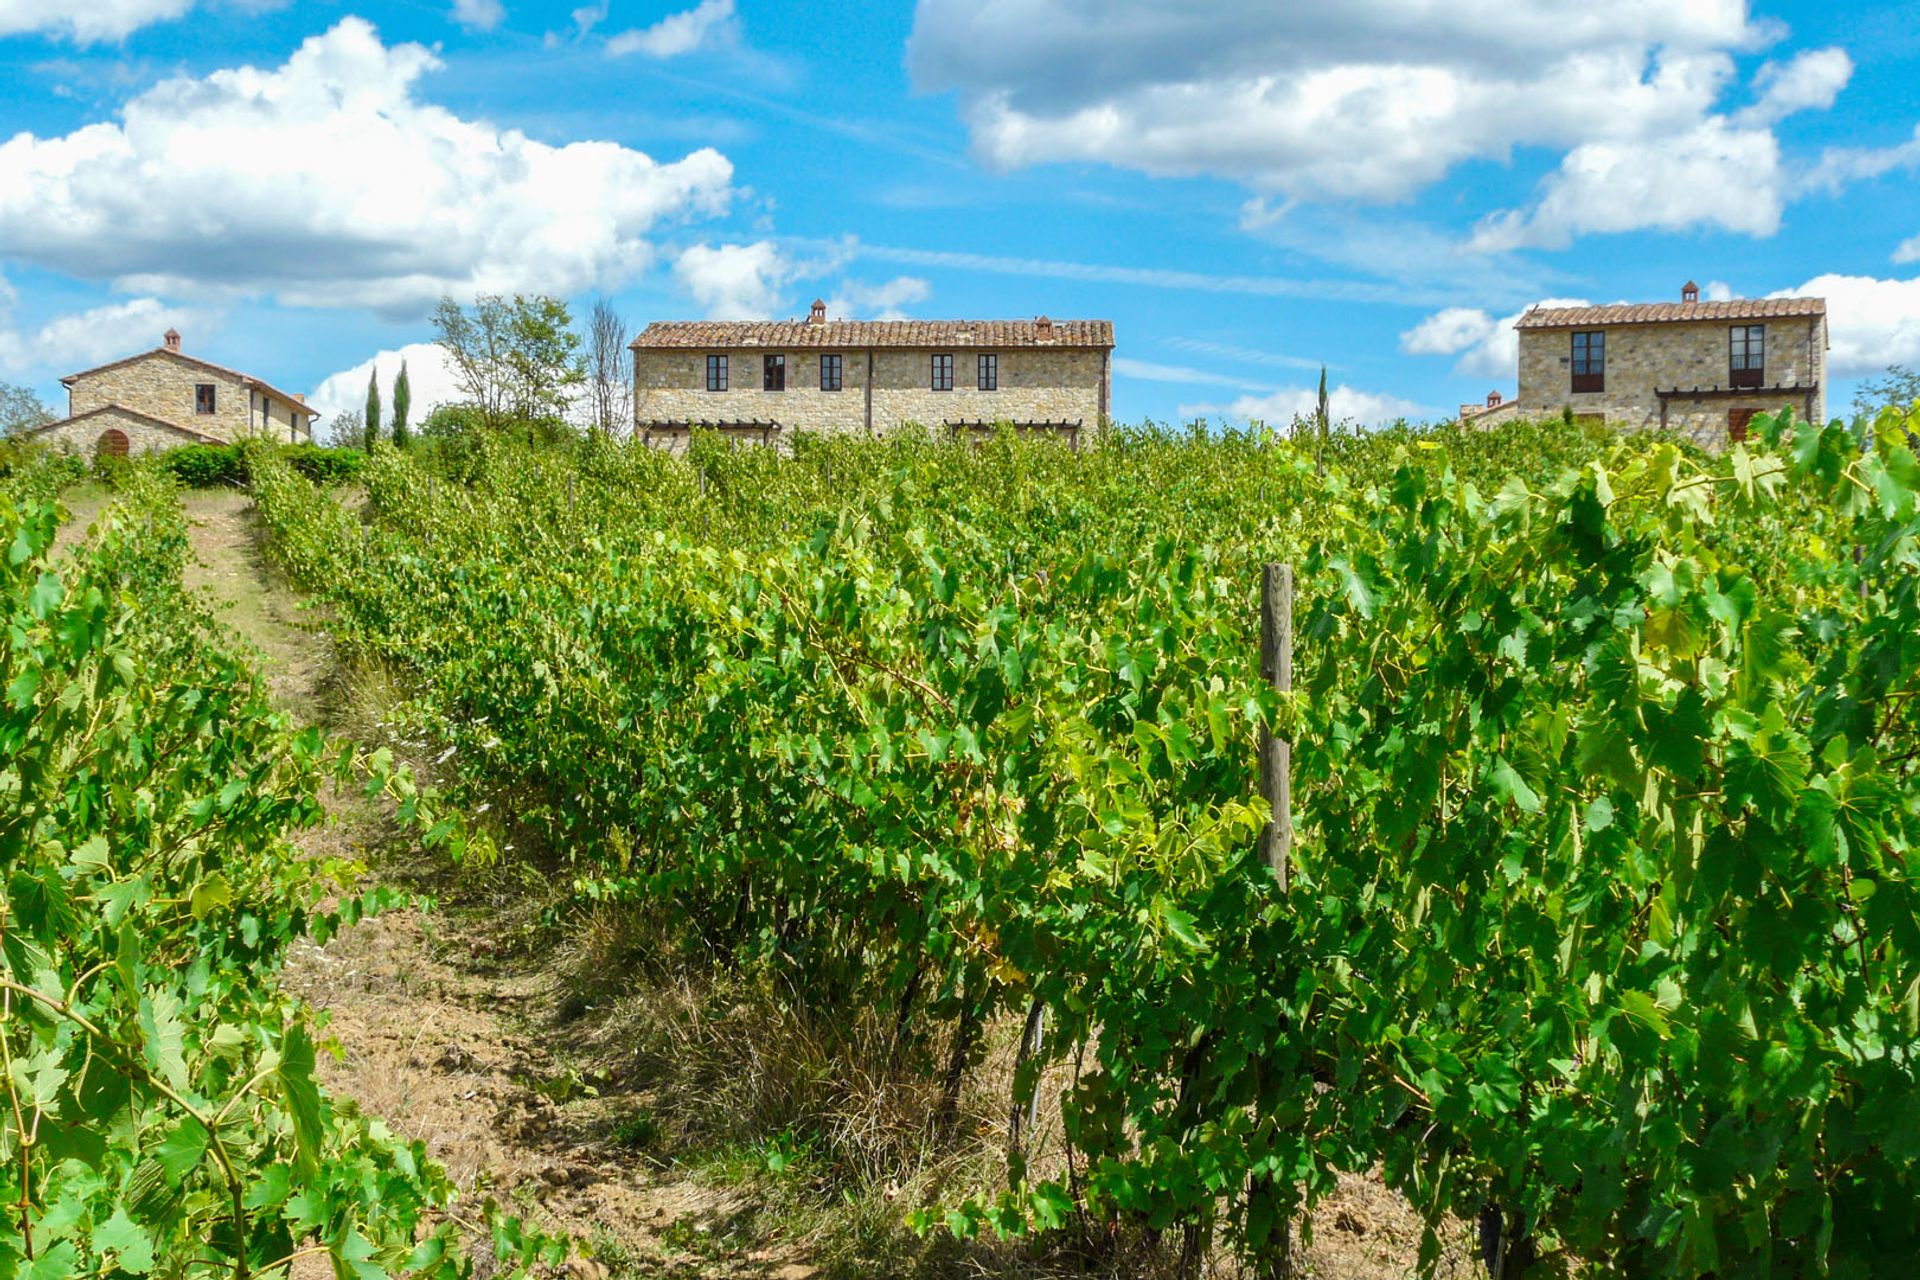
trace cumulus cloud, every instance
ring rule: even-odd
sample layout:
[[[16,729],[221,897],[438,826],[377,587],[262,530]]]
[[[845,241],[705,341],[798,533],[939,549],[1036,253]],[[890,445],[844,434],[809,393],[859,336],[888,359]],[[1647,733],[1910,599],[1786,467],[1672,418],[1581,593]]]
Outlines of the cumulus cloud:
[[[20,331],[5,323],[6,305],[0,305],[0,368],[11,374],[34,372],[64,375],[161,344],[162,336],[170,327],[191,332],[209,321],[207,317],[191,309],[167,305],[157,298],[146,297],[113,303],[56,318],[32,331]],[[10,302],[10,293],[0,281],[0,304]]]
[[[332,423],[349,411],[364,411],[369,376],[377,369],[387,421],[382,425],[390,425],[393,380],[405,361],[407,367],[410,395],[410,424],[416,428],[436,405],[459,402],[463,397],[443,349],[435,343],[411,343],[392,350],[382,350],[368,359],[323,378],[307,396],[307,403]]]
[[[1756,75],[1754,83],[1761,94],[1754,103],[1737,114],[1736,120],[1743,125],[1768,125],[1804,110],[1823,110],[1830,108],[1851,77],[1855,65],[1845,51],[1837,47],[1803,52],[1786,63],[1767,62]]]
[[[1525,310],[1497,318],[1481,308],[1450,307],[1431,315],[1400,336],[1400,348],[1408,354],[1460,356],[1454,367],[1458,374],[1508,379],[1516,375],[1518,359],[1518,336],[1514,326]],[[1545,307],[1586,306],[1589,301],[1578,298],[1546,298],[1533,305]]]
[[[1318,387],[1284,387],[1262,394],[1241,395],[1224,407],[1213,404],[1182,404],[1178,411],[1182,418],[1224,416],[1231,422],[1263,422],[1282,425],[1317,412]],[[1375,426],[1400,419],[1417,417],[1424,412],[1419,404],[1393,395],[1356,389],[1343,383],[1329,390],[1329,413],[1335,423],[1355,422],[1365,426]]]
[[[1270,228],[1300,201],[1407,199],[1470,159],[1506,163],[1517,149],[1538,148],[1567,157],[1567,167],[1542,190],[1539,210],[1515,212],[1491,227],[1486,237],[1513,246],[1560,244],[1573,235],[1617,229],[1706,225],[1770,235],[1789,186],[1770,127],[1793,112],[1829,108],[1854,69],[1844,50],[1817,49],[1762,66],[1748,106],[1730,115],[1720,104],[1736,80],[1736,58],[1780,38],[1779,24],[1751,18],[1746,0],[1623,0],[1599,6],[1563,0],[1359,0],[1315,7],[1240,0],[1197,6],[1158,0],[920,0],[908,49],[908,66],[918,88],[955,93],[981,161],[1005,169],[1050,162],[1095,161],[1159,176],[1215,176],[1242,183],[1254,193],[1240,208],[1243,230]],[[1735,173],[1741,199],[1673,196],[1719,188]],[[1633,164],[1647,155],[1658,172],[1635,184]],[[1656,184],[1662,198],[1648,203],[1640,193]]]
[[[766,319],[785,306],[784,288],[800,273],[770,240],[748,244],[695,245],[679,253],[672,266],[677,280],[706,310],[709,319]]]
[[[1771,236],[1779,227],[1785,199],[1785,181],[1778,142],[1770,130],[1738,127],[1715,117],[1683,133],[1652,140],[1589,143],[1575,148],[1543,183],[1540,196],[1531,208],[1492,215],[1477,228],[1471,246],[1485,253],[1524,248],[1564,248],[1580,235],[1657,228],[1670,231],[1696,226],[1713,226],[1758,237]]]
[[[739,38],[734,0],[702,0],[696,8],[668,15],[649,27],[623,32],[608,38],[607,53],[616,56],[638,54],[657,59],[665,59],[693,52],[702,48],[730,43]]]
[[[828,301],[829,315],[836,317],[865,318],[889,320],[906,318],[906,309],[927,300],[931,295],[930,284],[923,278],[903,275],[876,285],[870,285],[855,281],[842,282]]]
[[[0,37],[28,33],[61,36],[82,44],[123,39],[134,31],[148,25],[177,18],[191,9],[196,0],[0,0]]]
[[[1773,297],[1812,296],[1827,298],[1830,348],[1828,355],[1829,374],[1842,377],[1876,374],[1892,364],[1920,365],[1920,278],[1903,280],[1824,273],[1795,288],[1768,295]]]
[[[909,68],[921,89],[957,92],[979,155],[1004,168],[1058,160],[1095,160],[1158,174],[1211,174],[1241,181],[1261,193],[1304,198],[1402,199],[1469,158],[1505,159],[1513,148],[1646,138],[1696,125],[1711,109],[1734,71],[1730,53],[1760,44],[1770,33],[1748,19],[1744,0],[1684,4],[1635,0],[1595,7],[1558,0],[1467,0],[1440,6],[1421,0],[1356,0],[1336,6],[1278,6],[1259,0],[1196,7],[1155,0],[1013,0],[986,6],[967,0],[922,0],[908,48]]]
[[[419,44],[384,45],[370,23],[351,17],[303,43],[282,67],[246,67],[164,82],[128,101],[117,122],[91,124],[58,138],[20,133],[0,145],[0,240],[10,257],[82,278],[111,280],[129,292],[227,291],[262,294],[296,305],[359,305],[411,317],[441,293],[533,291],[567,294],[616,286],[651,266],[657,254],[649,236],[659,225],[723,213],[732,195],[730,162],[709,147],[668,163],[612,142],[587,141],[555,146],[452,113],[417,97],[420,79],[440,63]]]
[[[454,22],[471,31],[486,32],[493,30],[505,19],[507,13],[501,0],[455,0],[450,15]]]

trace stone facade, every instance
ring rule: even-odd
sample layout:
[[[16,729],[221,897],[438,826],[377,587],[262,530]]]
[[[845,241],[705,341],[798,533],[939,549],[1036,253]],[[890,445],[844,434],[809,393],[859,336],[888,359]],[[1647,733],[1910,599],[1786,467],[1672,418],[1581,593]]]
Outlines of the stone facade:
[[[1539,419],[1571,414],[1622,429],[1670,429],[1709,449],[1722,447],[1751,414],[1790,408],[1802,420],[1824,421],[1827,326],[1824,303],[1817,299],[1777,299],[1754,302],[1700,302],[1691,290],[1683,303],[1529,311],[1516,326],[1519,332],[1519,416]],[[1736,386],[1730,354],[1735,326],[1762,330],[1764,358],[1757,386]],[[1575,334],[1603,334],[1601,390],[1574,390]]]
[[[195,432],[120,406],[109,404],[48,424],[29,433],[31,439],[61,451],[80,454],[90,458],[99,453],[110,432],[117,432],[126,438],[128,454],[134,455],[169,449],[185,444],[213,444],[223,442],[217,437]]]
[[[181,353],[178,334],[169,330],[162,347],[62,379],[69,392],[69,419],[78,422],[103,409],[117,408],[158,427],[143,427],[142,439],[155,449],[196,440],[226,444],[250,435],[263,435],[286,442],[310,442],[314,413],[296,396],[284,393],[258,379]]]
[[[817,303],[813,320],[782,325],[666,324],[651,326],[634,345],[635,435],[667,448],[683,448],[689,424],[714,426],[738,439],[774,445],[799,432],[886,432],[912,426],[934,431],[966,431],[998,422],[1069,436],[1100,425],[1110,404],[1110,327],[1088,331],[1089,322],[903,322],[835,323],[829,328]],[[784,390],[765,390],[764,361],[771,354],[784,359]],[[727,389],[707,390],[708,357],[726,357]],[[832,355],[840,357],[840,389],[822,390],[821,362]],[[951,357],[952,389],[935,390],[935,359]],[[992,357],[995,387],[980,390],[981,356]]]

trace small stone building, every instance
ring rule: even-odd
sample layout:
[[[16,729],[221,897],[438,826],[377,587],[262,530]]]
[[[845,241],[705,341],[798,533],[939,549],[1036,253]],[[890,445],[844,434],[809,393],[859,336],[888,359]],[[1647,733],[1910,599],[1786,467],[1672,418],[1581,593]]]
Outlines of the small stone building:
[[[1518,417],[1518,399],[1505,399],[1500,391],[1489,392],[1484,403],[1469,403],[1460,405],[1458,422],[1488,427],[1514,420]]]
[[[160,347],[61,379],[69,394],[69,416],[26,433],[29,438],[87,455],[143,453],[191,443],[226,444],[247,436],[265,436],[289,442],[310,442],[315,414],[300,395],[283,392],[264,381],[182,353],[179,332],[169,329]]]
[[[1518,416],[1529,418],[1553,417],[1570,408],[1574,416],[1628,429],[1672,429],[1711,449],[1744,438],[1753,415],[1789,407],[1803,420],[1824,421],[1827,318],[1824,298],[1788,298],[1700,301],[1698,287],[1689,281],[1680,302],[1530,309],[1518,320],[1519,364]]]
[[[711,428],[737,440],[778,445],[800,431],[880,433],[908,425],[957,434],[984,433],[1000,423],[1077,442],[1081,432],[1098,427],[1110,415],[1112,323],[1102,321],[832,321],[818,300],[806,320],[777,322],[654,322],[633,341],[636,438],[678,451],[694,428]]]

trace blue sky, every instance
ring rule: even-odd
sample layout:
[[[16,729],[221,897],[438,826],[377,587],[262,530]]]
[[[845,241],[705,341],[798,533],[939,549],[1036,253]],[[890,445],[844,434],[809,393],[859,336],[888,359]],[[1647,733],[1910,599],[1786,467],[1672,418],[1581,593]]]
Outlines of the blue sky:
[[[1115,411],[1123,419],[1288,417],[1328,365],[1338,411],[1362,419],[1438,416],[1514,382],[1510,317],[1540,299],[1674,299],[1687,278],[1734,297],[1817,290],[1831,302],[1835,412],[1863,375],[1920,357],[1920,4],[1753,4],[1730,0],[1356,0],[1337,5],[1141,0],[923,0],[916,6],[704,0],[0,0],[0,374],[59,404],[58,375],[144,347],[177,323],[188,350],[341,406],[356,400],[371,359],[388,375],[404,353],[433,395],[428,309],[438,295],[515,290],[612,299],[636,328],[654,318],[801,314],[816,294],[847,315],[1111,317],[1117,328]]]

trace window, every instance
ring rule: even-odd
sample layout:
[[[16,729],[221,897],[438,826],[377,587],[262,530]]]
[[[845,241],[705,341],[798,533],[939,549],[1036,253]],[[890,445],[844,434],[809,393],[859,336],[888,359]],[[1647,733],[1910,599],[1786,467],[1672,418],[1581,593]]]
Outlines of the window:
[[[1764,385],[1764,325],[1736,325],[1730,329],[1730,385],[1737,387],[1756,387]]]
[[[763,391],[785,391],[785,355],[770,355],[763,356]]]
[[[216,389],[214,384],[196,384],[195,391],[196,413],[203,415],[210,415],[216,412]]]
[[[1604,390],[1605,334],[1601,331],[1582,331],[1572,333],[1572,375],[1571,390],[1575,392],[1599,392]]]
[[[710,392],[723,392],[728,390],[728,356],[724,354],[709,354],[706,358],[706,389]]]
[[[949,391],[953,389],[953,376],[954,358],[952,354],[934,354],[931,359],[931,389],[938,391]]]
[[[1751,408],[1736,408],[1729,411],[1728,425],[1730,442],[1735,443],[1743,442],[1749,439],[1751,423],[1758,411]]]
[[[997,391],[997,354],[982,354],[977,357],[977,388],[982,391]]]
[[[825,354],[820,357],[820,387],[821,391],[836,392],[841,391],[843,387],[843,357],[839,354]]]

